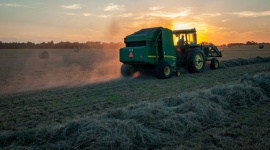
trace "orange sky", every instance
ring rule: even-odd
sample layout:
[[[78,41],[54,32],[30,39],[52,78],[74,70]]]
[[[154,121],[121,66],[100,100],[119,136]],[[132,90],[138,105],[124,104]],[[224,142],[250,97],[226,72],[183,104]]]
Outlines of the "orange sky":
[[[225,44],[235,42],[244,42],[252,40],[258,42],[270,42],[270,0],[221,0],[217,1],[203,0],[172,0],[168,1],[160,0],[143,0],[131,1],[117,0],[113,1],[105,0],[101,1],[91,0],[57,0],[59,1],[48,0],[44,1],[40,0],[31,1],[27,0],[1,0],[0,5],[0,41],[7,42],[25,42],[29,41],[36,42],[47,42],[52,40],[55,42],[65,41],[80,42],[92,41],[117,42],[123,42],[124,37],[142,28],[161,26],[173,29],[196,28],[199,42],[211,42],[215,44]]]

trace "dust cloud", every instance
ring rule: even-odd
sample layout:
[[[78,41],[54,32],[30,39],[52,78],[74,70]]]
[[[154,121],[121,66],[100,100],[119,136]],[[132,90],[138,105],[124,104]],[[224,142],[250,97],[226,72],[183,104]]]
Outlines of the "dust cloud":
[[[147,28],[159,27],[163,27],[171,29],[173,25],[173,20],[171,19],[158,18],[152,19],[154,18],[142,19],[136,19],[131,22],[129,18],[130,17],[123,17],[119,18],[113,18],[107,26],[106,31],[105,29],[104,35],[106,35],[106,37],[103,37],[109,40],[118,40],[123,41],[124,37],[142,29]]]
[[[31,91],[59,87],[72,87],[81,86],[89,84],[103,82],[120,78],[120,68],[121,64],[119,61],[119,49],[83,49],[76,53],[71,49],[63,49],[59,50],[53,49],[48,51],[51,56],[47,59],[40,59],[38,56],[40,52],[37,50],[32,50],[32,54],[24,56],[17,57],[10,59],[6,59],[2,60],[2,70],[5,69],[6,71],[1,73],[0,78],[0,94],[10,94],[20,92]]]
[[[111,36],[115,36],[116,35],[120,32],[121,28],[117,20],[112,20],[112,22],[110,24],[109,28],[109,32]]]

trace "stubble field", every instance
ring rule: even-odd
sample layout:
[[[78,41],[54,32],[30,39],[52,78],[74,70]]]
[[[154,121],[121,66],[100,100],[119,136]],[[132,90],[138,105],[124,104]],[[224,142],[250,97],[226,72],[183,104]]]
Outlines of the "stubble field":
[[[140,76],[128,79],[120,77],[119,69],[121,65],[118,60],[118,50],[103,50],[99,49],[93,50],[82,50],[78,52],[66,50],[47,50],[49,54],[49,59],[40,59],[38,55],[42,50],[1,50],[0,62],[0,144],[2,148],[58,148],[75,149],[79,148],[122,149],[157,149],[178,148],[191,149],[212,148],[216,149],[223,148],[227,149],[240,147],[269,148],[270,137],[269,128],[270,121],[269,114],[270,61],[267,61],[245,65],[238,63],[216,70],[209,70],[209,63],[204,73],[198,74],[190,74],[185,72],[180,76],[165,80],[157,80],[154,75]],[[251,58],[259,59],[270,56],[270,47],[266,46],[263,50],[255,46],[241,46],[229,48],[220,48],[223,52],[222,61],[232,62],[244,60],[246,62]],[[179,105],[185,102],[193,103],[188,111]],[[189,119],[172,122],[170,116],[179,117],[183,119],[183,115]],[[131,129],[119,130],[119,126],[125,129],[130,123],[137,125]],[[213,112],[204,116],[199,116],[207,110],[213,110]],[[176,114],[174,109],[179,106],[183,108]],[[169,135],[180,140],[174,141],[168,137]],[[214,97],[220,102],[210,103]],[[52,140],[52,136],[59,133],[59,137]],[[135,137],[123,136],[128,133]],[[195,95],[207,95],[203,98]],[[170,122],[170,128],[164,124]],[[89,134],[97,136],[89,138]],[[179,103],[172,107],[173,102]],[[153,111],[156,116],[151,118]],[[220,90],[219,94],[212,92]],[[250,90],[251,94],[243,92]],[[210,118],[216,115],[220,118]],[[235,104],[242,99],[242,103]],[[114,117],[107,116],[114,113]],[[227,91],[227,95],[221,95]],[[126,116],[133,113],[133,116]],[[46,140],[39,140],[41,137]],[[236,58],[244,58],[240,60]],[[182,123],[183,127],[178,123]]]

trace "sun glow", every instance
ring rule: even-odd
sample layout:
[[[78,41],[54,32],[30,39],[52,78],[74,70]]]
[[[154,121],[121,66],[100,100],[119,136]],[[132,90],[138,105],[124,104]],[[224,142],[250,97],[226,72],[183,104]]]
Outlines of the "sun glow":
[[[191,29],[196,28],[197,32],[197,42],[198,44],[202,42],[206,42],[204,41],[207,40],[205,35],[207,32],[207,25],[205,24],[194,22],[188,22],[190,23],[182,22],[173,22],[172,25],[171,29],[174,30]],[[174,43],[176,43],[177,39],[178,38],[174,37]]]
[[[178,22],[173,22],[172,25],[172,30],[177,30],[186,29],[190,29],[195,27],[192,27],[190,23]]]
[[[206,41],[206,37],[202,34],[203,35],[197,34],[197,44],[199,44],[203,42],[208,42],[210,41]]]

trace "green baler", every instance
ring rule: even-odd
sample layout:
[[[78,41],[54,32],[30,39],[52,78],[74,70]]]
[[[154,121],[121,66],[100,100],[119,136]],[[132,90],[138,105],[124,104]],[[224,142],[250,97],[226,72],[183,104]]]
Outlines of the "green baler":
[[[124,77],[132,76],[135,72],[139,71],[141,72],[154,70],[158,78],[170,78],[174,72],[178,77],[180,74],[179,70],[181,66],[187,65],[188,69],[193,67],[193,69],[189,69],[190,72],[202,72],[204,68],[206,57],[210,57],[209,53],[211,53],[208,46],[203,46],[196,43],[196,30],[188,30],[189,31],[195,31],[195,32],[186,32],[187,30],[183,30],[173,31],[169,29],[161,27],[151,28],[143,29],[139,31],[127,36],[124,40],[126,47],[120,49],[120,62],[122,62],[121,73]],[[181,35],[185,35],[186,37],[185,43],[182,45],[174,45],[173,36],[178,37]],[[187,41],[190,36],[195,36],[194,42]],[[209,51],[206,51],[207,47]],[[191,52],[196,51],[196,53]],[[205,54],[203,51],[205,50]],[[191,53],[193,54],[191,57]],[[193,57],[195,58],[188,58]]]

